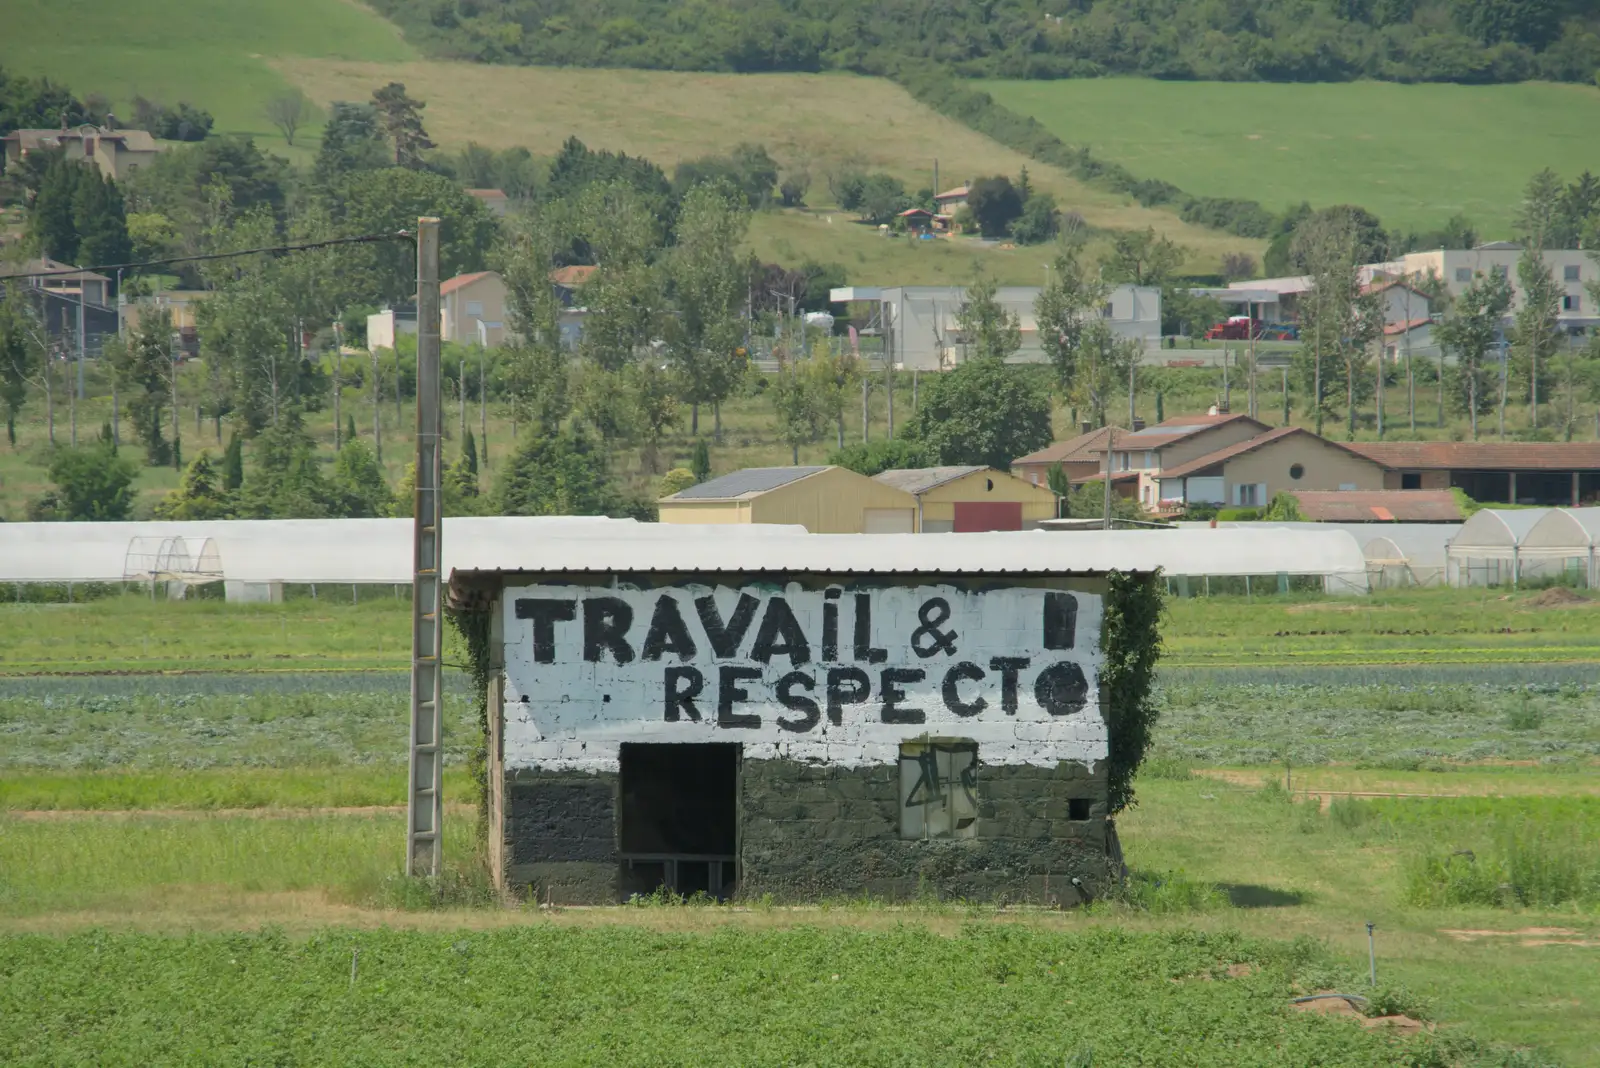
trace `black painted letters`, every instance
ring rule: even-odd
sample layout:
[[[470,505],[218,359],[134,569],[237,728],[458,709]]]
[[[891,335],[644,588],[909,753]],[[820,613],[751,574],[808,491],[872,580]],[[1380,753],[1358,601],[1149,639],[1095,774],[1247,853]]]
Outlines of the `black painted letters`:
[[[881,672],[880,693],[882,702],[881,713],[881,722],[895,724],[921,724],[925,722],[925,713],[922,709],[905,707],[903,703],[908,695],[900,688],[901,684],[920,682],[926,677],[925,669],[887,668]]]
[[[514,602],[515,618],[532,620],[533,626],[533,656],[536,663],[554,663],[555,657],[554,623],[558,621],[573,621],[576,617],[576,602],[572,600],[540,598],[519,598]]]
[[[762,719],[756,714],[734,714],[733,709],[735,704],[749,700],[749,693],[739,683],[761,679],[760,669],[732,666],[723,666],[719,668],[718,693],[718,710],[717,725],[722,728],[760,728]]]
[[[821,712],[815,699],[793,693],[796,686],[812,692],[815,688],[815,680],[806,672],[794,671],[784,676],[777,684],[776,691],[778,701],[789,710],[804,713],[802,718],[793,720],[783,717],[777,717],[776,722],[781,730],[798,733],[810,731],[819,723]]]

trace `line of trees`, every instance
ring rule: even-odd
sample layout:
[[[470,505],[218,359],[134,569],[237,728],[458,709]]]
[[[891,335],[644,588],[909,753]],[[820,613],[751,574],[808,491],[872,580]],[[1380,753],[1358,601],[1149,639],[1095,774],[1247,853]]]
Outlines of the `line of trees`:
[[[835,0],[765,0],[686,11],[668,0],[495,0],[377,0],[376,9],[398,22],[413,42],[435,54],[495,63],[740,72],[844,70],[880,75],[907,61],[946,64],[965,76],[1055,78],[1132,74],[1171,79],[1278,81],[1339,81],[1364,78],[1404,81],[1504,82],[1529,78],[1590,82],[1600,64],[1599,12],[1592,0],[1260,0],[1245,4],[1198,4],[1181,0],[1076,0],[1066,3],[1019,0],[991,4],[953,3],[932,10],[913,0],[886,0],[867,6]]]

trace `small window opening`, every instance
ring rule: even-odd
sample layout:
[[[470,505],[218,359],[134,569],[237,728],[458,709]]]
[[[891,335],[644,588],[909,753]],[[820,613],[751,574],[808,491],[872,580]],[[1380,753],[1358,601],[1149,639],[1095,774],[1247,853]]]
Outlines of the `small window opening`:
[[[1415,473],[1402,473],[1401,478],[1401,488],[1404,490],[1420,490],[1422,487],[1422,479],[1420,471]]]
[[[901,837],[908,839],[962,838],[977,836],[977,744],[971,740],[941,738],[902,743],[900,753],[900,787]]]
[[[1302,464],[1296,463],[1289,468],[1290,477],[1295,480],[1299,480],[1303,477],[1305,472]]]
[[[660,887],[685,897],[700,891],[720,900],[732,895],[737,879],[737,796],[741,746],[737,744],[660,744],[622,743],[620,754],[620,836],[624,895],[651,893]]]
[[[1068,801],[1069,819],[1073,821],[1085,821],[1091,818],[1092,798],[1070,798]]]

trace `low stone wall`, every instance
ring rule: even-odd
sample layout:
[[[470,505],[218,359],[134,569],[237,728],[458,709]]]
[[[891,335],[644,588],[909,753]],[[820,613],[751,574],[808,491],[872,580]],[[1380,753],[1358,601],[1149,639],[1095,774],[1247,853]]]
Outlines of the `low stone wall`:
[[[782,902],[864,894],[896,900],[926,894],[975,900],[1073,905],[1083,900],[1070,881],[1075,876],[1091,889],[1103,885],[1108,873],[1104,771],[1090,771],[1071,761],[1052,767],[980,764],[977,775],[979,805],[976,837],[923,841],[900,838],[899,767],[845,768],[780,761],[745,761],[742,769],[740,896],[750,898],[769,894]],[[1072,799],[1089,799],[1087,820],[1069,819]]]
[[[605,904],[620,901],[620,869],[616,820],[618,777],[615,773],[549,772],[535,769],[506,769],[504,823],[507,889],[555,904]]]
[[[900,838],[899,767],[848,768],[780,760],[744,760],[741,768],[739,897],[794,902],[863,895],[899,900],[929,893],[945,898],[1066,905],[1081,903],[1073,878],[1094,889],[1108,878],[1105,772],[1068,761],[1053,767],[980,764],[977,772],[978,820],[974,838],[921,841]],[[614,774],[507,769],[505,780],[506,883],[509,889],[557,904],[603,904],[619,902],[624,892],[618,845],[618,776]],[[1073,800],[1088,800],[1088,819],[1070,819]]]

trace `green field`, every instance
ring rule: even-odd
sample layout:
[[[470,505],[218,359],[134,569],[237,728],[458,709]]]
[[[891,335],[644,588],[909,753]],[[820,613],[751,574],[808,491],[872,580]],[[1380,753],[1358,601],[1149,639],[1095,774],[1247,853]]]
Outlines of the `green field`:
[[[0,604],[0,644],[8,650],[0,702],[0,1061],[141,1063],[193,1059],[196,1021],[226,1019],[228,1039],[206,1059],[239,1064],[275,1051],[297,1061],[407,1062],[425,1054],[394,1018],[420,1018],[446,1058],[496,1064],[539,1048],[544,1061],[806,1063],[1060,1063],[1093,1047],[1093,1063],[1539,1065],[1600,1059],[1600,853],[1600,695],[1589,663],[1496,664],[1475,643],[1511,626],[1532,650],[1593,642],[1600,609],[1540,610],[1531,592],[1429,590],[1349,600],[1222,596],[1170,602],[1155,752],[1137,784],[1139,805],[1117,820],[1133,879],[1109,899],[1067,914],[950,902],[831,901],[812,907],[658,905],[596,910],[501,907],[481,872],[467,759],[477,733],[463,676],[447,686],[447,877],[431,886],[400,877],[405,720],[405,602],[366,591],[355,605],[326,586],[274,607],[116,597],[79,604]],[[1379,1011],[1399,1010],[1436,1028],[1410,1040],[1289,1009],[1292,994],[1330,988],[1365,994],[1366,922],[1378,925]],[[1347,658],[1354,632],[1378,640],[1399,619],[1423,620],[1457,664],[1357,666]],[[1245,668],[1207,668],[1232,646],[1277,634],[1278,655],[1262,641]],[[489,1019],[516,1019],[516,1046],[501,1045]],[[132,968],[141,983],[101,981]]]
[[[0,42],[0,65],[22,74],[46,76],[82,95],[96,92],[109,98],[125,123],[132,115],[131,100],[136,94],[171,106],[182,99],[212,112],[219,131],[248,133],[283,152],[283,138],[262,113],[265,102],[291,85],[268,62],[285,56],[360,59],[383,63],[407,61],[416,55],[393,26],[357,2],[341,0],[148,0],[134,5],[95,0],[64,5],[38,0],[7,0]]]
[[[1376,212],[1387,227],[1420,230],[1438,227],[1455,213],[1466,213],[1485,240],[1508,238],[1523,186],[1534,171],[1549,166],[1569,180],[1597,163],[1592,147],[1600,133],[1600,90],[1590,86],[1532,83],[1488,86],[1414,85],[1368,82],[1332,84],[1199,83],[1119,78],[1063,81],[985,82],[998,102],[1038,119],[1067,143],[1088,145],[1098,154],[1129,167],[1138,177],[1164,179],[1193,194],[1256,199],[1275,212],[1304,200],[1317,207],[1349,202]]]

